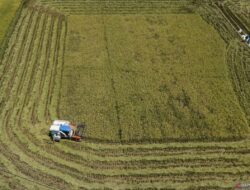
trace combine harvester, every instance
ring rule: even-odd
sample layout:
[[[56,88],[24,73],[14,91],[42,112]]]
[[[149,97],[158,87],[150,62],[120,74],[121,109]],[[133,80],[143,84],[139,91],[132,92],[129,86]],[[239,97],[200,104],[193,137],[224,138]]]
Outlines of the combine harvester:
[[[49,131],[49,135],[53,141],[58,142],[60,142],[61,139],[69,139],[75,141],[80,142],[82,137],[83,137],[83,131],[85,127],[86,126],[82,124],[76,125],[72,125],[69,121],[59,120],[55,120],[51,126],[50,127]]]
[[[246,42],[249,47],[250,47],[250,35],[249,35],[242,31],[244,30],[240,29],[239,28],[238,32],[241,37],[242,38],[244,42]]]

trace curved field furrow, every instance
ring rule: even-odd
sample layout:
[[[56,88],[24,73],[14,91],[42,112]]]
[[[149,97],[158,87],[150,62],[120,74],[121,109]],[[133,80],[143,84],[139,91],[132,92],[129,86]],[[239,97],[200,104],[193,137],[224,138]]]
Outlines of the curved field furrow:
[[[71,161],[80,165],[86,167],[94,169],[113,169],[117,168],[124,169],[130,169],[134,168],[136,169],[149,168],[180,167],[184,166],[192,168],[193,167],[203,167],[211,165],[215,168],[219,166],[237,167],[240,166],[244,167],[248,167],[249,163],[245,163],[243,159],[245,157],[238,158],[230,154],[216,155],[216,154],[212,157],[212,155],[208,153],[211,156],[203,156],[205,157],[197,156],[198,154],[194,155],[189,158],[184,155],[183,157],[177,156],[176,157],[172,156],[168,158],[167,157],[160,159],[159,155],[155,154],[152,154],[152,157],[146,157],[135,160],[125,156],[119,158],[112,161],[112,157],[108,157],[107,160],[97,159],[99,158],[93,159],[86,159],[84,155],[82,157],[72,154],[58,150],[57,150],[51,146],[47,146],[43,144],[40,148],[41,152],[39,155],[40,158],[46,155],[50,156],[50,157],[55,159],[57,157],[64,160]],[[19,135],[23,133],[26,134],[24,130],[22,131],[16,130],[14,133],[16,137],[16,143],[19,147],[24,149],[28,153],[32,153],[36,155],[37,151],[34,151],[39,147],[39,143],[33,144],[33,142],[31,141],[24,140],[25,135]],[[46,149],[49,154],[43,153],[42,149]],[[250,156],[246,157],[246,159]]]
[[[67,173],[77,178],[77,179],[81,179],[81,173],[76,174],[78,173],[77,172],[75,168],[75,172],[73,168],[68,168],[64,166],[64,167],[54,163],[53,162],[55,161],[47,160],[46,158],[44,159],[40,158],[42,157],[42,155],[36,156],[41,159],[40,161],[40,163],[44,163],[47,167],[51,167],[60,171],[62,170],[61,167],[63,167],[65,171],[69,171]],[[17,145],[18,143],[21,147],[25,147],[30,146],[30,143],[26,143],[26,146],[21,144],[20,142],[16,142]],[[163,180],[161,179],[158,180],[153,178],[152,180],[155,182],[159,181]],[[110,177],[104,176],[101,177],[103,179],[109,178]],[[96,162],[97,165],[100,166],[101,162]],[[94,180],[95,179],[89,179],[88,181],[90,182]],[[91,175],[89,176],[88,174],[88,178],[85,178],[86,181]],[[114,166],[114,170],[116,167],[116,169],[120,167],[118,167]],[[51,161],[54,164],[50,165]],[[85,163],[90,163],[87,161],[85,161]],[[177,181],[181,181],[179,178]],[[27,153],[30,154],[35,154],[33,153]],[[86,174],[82,176],[83,178]],[[229,173],[227,177],[231,176],[229,175]],[[42,159],[44,161],[42,162],[41,161]],[[169,167],[171,167],[172,168],[170,164]],[[166,165],[168,165],[167,162]],[[149,167],[151,166],[149,165],[148,165]],[[202,164],[201,167],[203,167]],[[95,175],[94,175],[95,177],[97,176]],[[99,179],[100,177],[100,176],[98,177]],[[112,163],[111,161],[110,164]],[[73,173],[71,172],[74,171]],[[12,134],[11,132],[10,134]],[[17,133],[16,135],[18,135]],[[20,139],[22,139],[21,137]],[[74,161],[73,159],[72,161]]]
[[[11,161],[12,165],[14,165],[17,170],[23,174],[33,179],[44,183],[49,185],[54,186],[61,188],[65,187],[67,184],[59,178],[53,176],[41,171],[41,170],[37,168],[39,167],[34,167],[34,162],[32,166],[31,166],[26,162],[31,159],[23,158],[22,153],[22,152],[18,151],[19,153],[18,155],[12,151],[16,150],[14,143],[8,143],[10,135],[10,132],[12,136],[13,135],[12,131],[9,131],[11,127],[11,123],[10,122],[11,116],[10,112],[6,112],[6,117],[5,115],[6,120],[4,124],[5,125],[10,127],[6,128],[5,128],[0,137],[1,145],[0,144],[0,149],[2,153],[7,159]],[[22,159],[21,161],[21,157],[22,155]]]
[[[103,175],[102,178],[99,174],[98,177],[99,178],[104,179],[105,178],[106,179],[107,178],[106,173],[104,177]],[[231,176],[231,175],[230,171],[227,176],[227,177]],[[158,180],[156,179],[151,179],[155,182]],[[78,173],[75,169],[75,175]],[[102,163],[98,163],[97,161],[97,165],[99,165]],[[86,174],[82,174],[83,178]],[[55,168],[56,170],[56,165],[52,168]],[[231,174],[235,177],[237,175]],[[89,163],[87,160],[85,163]],[[77,174],[81,176],[81,173]],[[233,171],[236,169],[234,168],[232,171]],[[180,182],[179,178],[177,181],[179,180],[179,182]],[[97,166],[95,169],[98,168]],[[150,167],[150,165],[147,166]],[[115,166],[114,170],[116,168]],[[221,171],[225,172],[223,170]],[[71,171],[67,172],[70,173],[70,172]],[[97,176],[95,175],[94,175],[95,177]],[[117,177],[116,175],[115,179]],[[84,179],[87,180],[87,179],[88,178]],[[67,170],[66,168],[65,171]],[[218,173],[217,171],[216,174]],[[27,144],[29,144],[28,142]],[[81,166],[83,166],[82,164]],[[170,165],[169,167],[171,167]],[[65,168],[64,166],[63,168]],[[136,169],[135,167],[134,169]],[[203,169],[205,169],[204,167]],[[222,173],[224,174],[226,173]],[[92,176],[91,174],[90,176]],[[111,165],[111,162],[110,163]],[[141,168],[140,169],[141,171]],[[89,178],[89,175],[88,176]]]
[[[1,136],[1,142],[7,143],[9,139],[15,139],[15,136],[13,136],[15,127],[22,124],[18,118],[23,114],[23,105],[25,102],[25,96],[28,92],[29,88],[28,88],[31,77],[32,68],[35,67],[36,62],[33,61],[36,56],[36,45],[40,39],[39,26],[41,22],[40,17],[38,17],[39,12],[34,12],[32,9],[30,12],[29,21],[22,27],[24,32],[20,34],[21,43],[20,49],[15,49],[15,59],[10,60],[9,64],[17,65],[13,69],[13,73],[10,79],[12,78],[12,85],[7,87],[7,91],[12,91],[7,102],[8,104],[8,110],[6,109],[2,110],[1,125],[6,127],[8,138],[4,137],[4,130]],[[12,164],[20,171],[26,175],[38,181],[45,180],[47,184],[61,188],[68,186],[61,179],[51,176],[32,167],[23,161],[22,161],[10,151],[15,149],[11,141],[10,142],[11,146],[10,150],[6,145],[4,151],[4,156],[11,160]],[[13,104],[10,102],[14,100]],[[50,39],[46,39],[46,40],[50,41]]]
[[[104,155],[106,154],[96,154],[88,152],[82,151],[74,151],[70,149],[66,149],[60,146],[55,146],[52,144],[50,145],[37,139],[32,142],[26,144],[33,144],[37,147],[40,147],[41,149],[46,148],[47,152],[51,154],[59,157],[66,160],[73,161],[80,164],[87,165],[95,162],[91,161],[101,162],[99,163],[106,163],[108,166],[108,162],[115,162],[113,163],[125,162],[124,165],[128,164],[128,162],[139,161],[146,162],[152,160],[157,160],[161,161],[167,159],[173,160],[176,159],[180,162],[185,161],[187,158],[194,159],[193,161],[201,159],[208,159],[209,157],[212,159],[220,159],[225,158],[225,160],[230,159],[249,158],[250,155],[244,153],[242,154],[233,152],[233,149],[229,152],[224,151],[211,153],[210,150],[202,152],[190,151],[186,153],[182,153],[182,149],[180,149],[180,152],[176,154],[172,154],[171,152],[163,154],[160,152],[155,152],[151,150],[147,150],[152,154],[144,154],[140,155],[139,153],[127,154],[125,149],[123,155],[116,155],[115,153],[111,154]],[[31,139],[35,136],[24,131],[22,132]],[[108,153],[119,151],[119,148],[115,149],[110,149]],[[104,151],[100,147],[99,152]],[[92,157],[87,156],[92,154]],[[237,156],[241,155],[241,157]]]
[[[32,146],[30,146],[29,142],[26,141],[22,138],[24,137],[22,134],[21,138],[18,130],[14,131],[13,131],[10,129],[8,129],[7,132],[8,138],[13,139],[14,139],[13,142],[20,152],[26,156],[31,158],[35,161],[40,165],[44,167],[52,169],[55,171],[62,172],[60,173],[66,172],[68,176],[70,176],[74,178],[81,179],[81,173],[76,170],[75,170],[72,168],[54,161],[53,159],[50,159],[45,156],[45,154],[38,153],[38,152],[34,150]],[[71,182],[69,181],[68,181],[69,183]]]
[[[153,156],[162,157],[179,157],[189,155],[197,155],[205,157],[209,155],[213,155],[224,156],[228,155],[235,156],[239,155],[249,157],[249,143],[245,142],[246,141],[225,144],[215,143],[217,144],[209,143],[204,143],[202,147],[200,143],[194,143],[189,146],[184,146],[185,144],[181,143],[170,145],[172,144],[157,144],[151,147],[146,145],[136,145],[132,148],[133,145],[115,145],[103,145],[99,144],[99,148],[93,148],[85,143],[80,149],[67,148],[63,145],[58,145],[56,146],[46,143],[42,140],[35,138],[35,134],[30,133],[26,130],[23,130],[23,133],[30,139],[34,138],[33,144],[38,147],[45,148],[51,153],[59,156],[61,153],[61,157],[67,157],[66,154],[70,156],[76,160],[84,160],[84,156],[88,155],[92,155],[96,158],[108,158],[118,159],[123,157],[128,158],[132,155],[131,159],[135,158],[136,159],[143,157],[145,158]],[[62,142],[65,144],[66,142]]]
[[[0,180],[1,184],[6,184],[3,186],[1,185],[0,188],[3,189],[7,189],[24,190],[28,188],[28,187],[23,184],[26,182],[19,179],[15,179],[15,175],[13,178],[13,175],[9,173],[9,171],[5,169],[1,169],[0,174]]]

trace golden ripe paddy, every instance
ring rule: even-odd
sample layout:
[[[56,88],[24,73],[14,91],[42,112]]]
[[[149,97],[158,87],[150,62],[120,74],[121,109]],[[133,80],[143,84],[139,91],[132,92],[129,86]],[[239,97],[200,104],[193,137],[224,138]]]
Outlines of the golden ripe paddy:
[[[114,141],[146,141],[214,139],[237,139],[243,137],[249,129],[245,115],[240,106],[232,87],[226,62],[226,45],[217,32],[197,14],[178,14],[154,15],[99,15],[69,16],[68,21],[68,33],[66,43],[65,61],[62,81],[63,87],[60,108],[60,117],[76,122],[83,121],[87,124],[86,137],[92,139]]]

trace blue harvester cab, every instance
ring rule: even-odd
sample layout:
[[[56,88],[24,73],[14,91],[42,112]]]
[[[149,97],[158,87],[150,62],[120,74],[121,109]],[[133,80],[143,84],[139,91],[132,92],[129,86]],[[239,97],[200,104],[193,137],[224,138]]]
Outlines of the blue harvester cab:
[[[60,131],[64,132],[65,133],[69,133],[71,130],[70,126],[66,124],[61,124],[60,127]]]
[[[65,133],[64,138],[70,138],[71,137],[73,132],[71,128],[68,124],[61,124],[60,127],[60,133],[61,131],[64,135]]]

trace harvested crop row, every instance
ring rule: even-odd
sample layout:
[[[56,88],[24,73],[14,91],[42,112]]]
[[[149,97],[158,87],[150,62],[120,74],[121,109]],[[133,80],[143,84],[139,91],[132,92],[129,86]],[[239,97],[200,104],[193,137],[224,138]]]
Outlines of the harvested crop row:
[[[250,113],[249,104],[250,91],[249,90],[249,79],[250,81],[249,75],[250,69],[249,65],[250,61],[250,53],[249,48],[244,45],[246,44],[243,44],[237,41],[232,41],[229,46],[228,48],[227,57],[227,61],[231,76],[233,85],[236,92],[239,98],[239,101],[241,105],[244,109],[247,115],[248,114]]]
[[[9,54],[13,51],[13,48],[15,48],[17,44],[15,43],[21,33],[20,30],[21,26],[25,23],[23,23],[25,18],[28,12],[22,11],[16,25],[12,35],[11,41],[9,41],[9,44],[5,51],[5,55],[1,61],[0,68],[1,73],[0,78],[0,84],[2,84],[4,75],[7,71],[10,65],[8,64],[11,59],[13,58],[13,54]]]
[[[29,22],[30,16],[30,12],[28,12],[28,16],[26,18],[25,16],[25,21],[21,22],[22,26],[22,30],[21,31],[17,30],[18,36],[17,40],[14,41],[10,40],[10,43],[13,43],[15,47],[16,48],[11,48],[6,50],[8,51],[12,51],[12,56],[8,56],[8,53],[6,53],[3,60],[3,64],[4,64],[6,68],[5,68],[3,73],[1,76],[1,92],[2,90],[1,96],[5,98],[5,99],[8,98],[7,94],[8,94],[6,89],[8,86],[7,84],[14,81],[10,79],[13,74],[12,74],[17,66],[19,65],[17,64],[13,64],[14,61],[15,63],[15,59],[17,59],[19,51],[18,52],[19,48],[21,48],[26,36],[27,36],[28,28],[27,26]],[[24,9],[24,15],[26,11]],[[11,47],[11,44],[8,46]],[[11,59],[8,58],[11,57]],[[22,16],[20,19],[21,20]],[[14,38],[15,40],[15,37]]]
[[[188,0],[181,1],[171,0],[167,1],[157,0],[144,1],[132,0],[127,1],[113,0],[108,0],[102,1],[98,0],[92,1],[83,1],[79,0],[75,1],[69,0],[60,1],[56,1],[38,0],[37,2],[40,4],[49,6],[54,7],[59,10],[67,14],[120,14],[118,15],[125,14],[145,14],[160,13],[158,14],[167,13],[190,13],[195,9],[195,5],[194,1],[186,1]]]
[[[5,101],[5,106],[1,111],[1,122],[3,127],[1,137],[1,142],[8,143],[9,139],[16,138],[13,136],[15,127],[23,127],[24,121],[27,121],[27,115],[24,109],[24,105],[26,101],[26,94],[30,92],[29,84],[32,80],[33,73],[36,62],[35,61],[38,52],[39,46],[36,44],[41,44],[39,41],[41,40],[42,28],[44,29],[43,18],[45,17],[40,17],[40,15],[46,15],[41,13],[37,10],[25,8],[22,15],[29,14],[25,19],[24,23],[20,28],[20,33],[17,37],[15,32],[12,37],[18,39],[15,45],[17,48],[10,48],[11,53],[8,53],[14,55],[12,60],[11,58],[7,63],[9,68],[13,65],[12,69],[7,69],[6,67],[6,71],[11,72],[6,74],[7,78],[3,78],[3,87],[9,84],[5,91],[5,93],[0,95],[4,97],[11,91],[12,92]],[[59,180],[49,175],[37,170],[37,167],[31,166],[23,161],[19,160],[19,157],[16,156],[11,152],[16,149],[15,145],[14,145],[16,141],[10,141],[10,143],[6,146],[4,152],[7,154],[4,154],[5,157],[11,160],[12,164],[19,170],[26,175],[38,181],[46,180],[46,176],[48,176],[47,185],[53,181],[55,181],[51,185],[59,187],[59,188],[66,187],[66,185],[61,179]],[[50,38],[52,36],[48,36],[48,38],[44,41],[51,41]],[[20,23],[24,22],[20,17]],[[23,155],[20,150],[19,155]],[[12,40],[10,40],[10,45],[11,47]],[[6,52],[6,57],[8,54]]]
[[[138,156],[155,155],[153,154],[162,155],[167,155],[169,154],[174,155],[178,155],[192,153],[202,154],[211,153],[228,153],[245,154],[249,153],[249,144],[243,141],[239,142],[211,143],[203,143],[205,144],[197,143],[192,143],[194,144],[189,143],[185,144],[186,143],[178,143],[160,144],[152,145],[151,147],[146,144],[139,145],[133,144],[125,145],[124,143],[121,147],[120,144],[105,144],[104,146],[101,144],[96,148],[85,142],[84,144],[79,144],[75,145],[74,143],[70,142],[63,142],[63,147],[67,146],[70,150],[83,151],[87,153],[105,157],[114,156]]]
[[[224,39],[225,42],[228,43],[233,39],[237,37],[235,32],[235,28],[233,28],[233,26],[225,17],[219,8],[215,5],[202,4],[204,5],[200,6],[198,10],[200,15],[201,15],[204,20],[212,25],[219,33],[222,39]]]
[[[249,31],[250,29],[250,23],[248,17],[249,19],[249,14],[250,6],[249,2],[246,0],[233,0],[229,1],[226,1],[224,2],[226,6],[230,9],[231,13],[232,11],[236,17],[244,23],[245,27],[247,27]]]
[[[241,158],[231,154],[223,153],[223,156],[215,154],[200,155],[199,153],[189,152],[193,155],[188,157],[187,155],[178,156],[162,157],[163,156],[156,153],[146,157],[140,159],[139,157],[135,160],[124,155],[112,160],[111,156],[107,157],[104,159],[99,158],[94,159],[88,158],[83,154],[82,156],[60,150],[47,145],[43,145],[39,147],[43,153],[39,153],[40,158],[46,155],[52,158],[60,157],[63,160],[71,161],[75,163],[79,164],[83,167],[84,166],[89,167],[94,169],[99,168],[113,169],[120,168],[136,168],[151,167],[152,168],[161,166],[164,167],[181,167],[185,165],[190,166],[203,167],[206,165],[212,164],[214,168],[218,168],[217,162],[221,163],[221,167],[224,165],[233,166],[237,166],[248,167],[248,163],[244,161],[244,157],[246,161],[249,155],[242,156]],[[21,149],[23,145],[23,150],[28,153],[33,151],[33,154],[36,154],[35,150],[38,148],[41,143],[35,143],[33,146],[33,142],[25,140],[25,136],[20,134],[24,133],[24,129],[23,131],[16,130],[16,132],[12,132],[16,135],[16,143]],[[47,150],[46,153],[42,150],[44,148]],[[10,138],[14,138],[13,137],[10,132]],[[152,164],[155,163],[155,166]]]
[[[69,167],[69,170],[67,170],[67,167],[62,166],[58,166],[59,168],[58,167],[57,169],[57,164],[54,164],[50,166],[56,170],[60,170],[59,171],[63,169],[65,173],[66,171],[69,175],[70,174],[70,170],[71,171]],[[87,181],[91,182],[93,180],[87,179],[91,176],[93,175],[88,175],[88,177],[87,178],[83,177],[86,175],[84,173],[80,174],[82,173],[76,174],[79,172],[75,171],[75,174],[72,176],[75,176],[77,179],[80,178],[81,175],[83,179],[84,178]],[[47,160],[45,158],[41,160],[46,160],[47,163],[46,165],[50,163],[52,161]],[[97,162],[96,165],[97,163],[96,167],[92,168],[94,169],[97,169],[99,164],[101,164]],[[62,160],[61,159],[60,163],[64,163],[64,164],[66,163]],[[159,181],[155,179],[153,179],[155,180],[151,179],[155,182]],[[77,160],[72,159],[72,163]],[[103,176],[104,177],[101,177],[106,179],[107,177]],[[86,164],[90,162],[86,161],[85,164],[86,162]],[[115,165],[113,169],[117,168],[116,167]],[[46,155],[44,153],[42,157]],[[58,157],[60,157],[60,155],[59,153]],[[178,178],[178,180],[176,179],[178,181],[180,182]],[[54,152],[54,151],[55,150],[51,151]],[[63,154],[61,154],[61,155],[65,155]],[[99,175],[98,179],[100,177]],[[230,176],[229,179],[231,179]],[[26,143],[29,144],[31,143]],[[161,177],[161,179],[160,182],[162,179]],[[21,137],[20,139],[22,139]],[[71,165],[73,164],[69,164]],[[82,164],[81,166],[83,166]],[[71,167],[73,166],[69,166]]]

